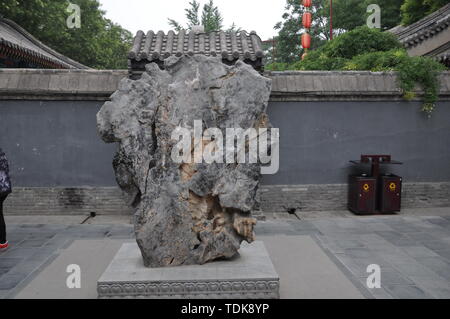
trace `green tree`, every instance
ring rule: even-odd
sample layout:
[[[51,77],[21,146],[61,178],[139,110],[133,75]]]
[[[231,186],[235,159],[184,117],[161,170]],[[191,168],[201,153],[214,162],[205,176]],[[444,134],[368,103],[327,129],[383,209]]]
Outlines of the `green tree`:
[[[300,59],[303,52],[300,42],[301,35],[304,31],[302,25],[301,18],[305,10],[300,1],[296,0],[287,0],[284,13],[282,14],[283,21],[277,23],[274,28],[279,31],[276,43],[274,62],[283,63],[291,63]],[[313,11],[313,24],[310,32],[312,39],[312,49],[319,47],[325,41],[330,39],[328,18],[325,12],[328,0],[319,0],[314,2]]]
[[[189,7],[185,9],[185,14],[187,21],[187,26],[183,28],[183,25],[177,21],[173,19],[168,18],[170,25],[177,31],[184,29],[190,30],[193,26],[200,25],[204,26],[205,32],[217,31],[223,29],[223,17],[218,7],[215,5],[213,0],[209,0],[203,6],[201,18],[199,16],[200,4],[197,0],[193,0],[189,3]],[[226,30],[235,31],[239,31],[240,29],[234,23]]]
[[[223,19],[221,14],[217,6],[214,6],[214,4],[213,0],[209,0],[209,2],[204,5],[202,15],[202,19],[201,17],[202,24],[207,32],[210,31],[219,30],[223,28]]]
[[[185,29],[191,29],[193,25],[194,26],[196,25],[200,25],[199,15],[200,3],[195,0],[189,2],[189,7],[185,9],[185,15],[188,22],[187,24],[187,28]],[[185,28],[180,24],[180,23],[173,19],[169,18],[168,17],[169,23],[177,32],[183,29]]]
[[[105,18],[105,12],[100,9],[100,4],[98,0],[71,0],[70,2],[79,5],[81,10],[81,28],[68,28],[66,22],[71,13],[66,11],[70,1],[54,0],[0,0],[1,14],[17,23],[42,42],[64,55],[90,67],[101,69],[115,69],[127,67],[127,54],[132,42],[132,34],[110,20]]]
[[[360,24],[356,25],[352,28],[348,28],[348,30],[351,30],[358,26],[360,26],[366,23],[367,18],[371,13],[367,13],[367,9],[370,4],[376,4],[380,6],[381,12],[381,29],[384,30],[390,29],[400,24],[401,20],[400,13],[401,15],[401,7],[405,0],[364,0],[359,10],[363,10],[364,14],[364,21]]]
[[[449,0],[405,0],[401,8],[402,24],[409,25],[421,19],[437,10],[450,2]]]
[[[375,29],[371,29],[366,26],[361,26],[339,36],[332,41],[327,42],[325,45],[313,51],[302,61],[298,62],[295,66],[296,69],[309,70],[342,70],[349,60],[360,55],[375,52],[385,52],[403,48],[401,44],[393,34],[385,32]]]
[[[336,36],[360,26],[365,25],[368,15],[367,10],[368,4],[378,4],[381,9],[381,28],[384,29],[392,28],[400,23],[400,8],[404,0],[333,0],[333,36]],[[302,26],[301,18],[305,9],[304,8],[301,1],[295,0],[287,0],[285,12],[282,16],[283,20],[275,25],[275,29],[279,30],[275,61],[283,63],[291,63],[299,60],[303,52],[300,42],[300,37],[304,30]],[[330,38],[330,27],[329,22],[330,4],[330,0],[317,0],[313,2],[313,25],[310,32],[312,39],[312,49],[315,49],[326,43]]]
[[[367,19],[371,12],[367,12],[368,6],[372,4],[375,4],[379,6],[381,11],[381,29],[386,30],[394,27],[400,24],[401,19],[400,16],[400,9],[405,0],[333,0],[333,11],[335,12],[335,16],[333,19],[333,23],[336,27],[347,31],[355,29],[355,28],[366,24]],[[329,10],[329,5],[326,6],[327,10]]]

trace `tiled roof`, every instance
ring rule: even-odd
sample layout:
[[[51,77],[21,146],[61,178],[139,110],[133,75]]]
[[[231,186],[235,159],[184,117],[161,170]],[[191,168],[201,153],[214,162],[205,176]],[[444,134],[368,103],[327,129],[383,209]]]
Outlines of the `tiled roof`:
[[[200,54],[208,56],[219,56],[225,61],[231,62],[239,59],[251,63],[262,59],[264,55],[262,49],[260,37],[253,31],[248,34],[244,31],[238,32],[230,32],[220,31],[207,33],[201,32],[181,30],[178,34],[171,30],[166,34],[162,31],[156,32],[150,31],[145,34],[143,31],[138,31],[134,39],[133,47],[129,53],[128,58],[133,61],[139,61],[144,60],[148,63],[162,61],[172,55],[178,56],[185,55],[193,55]]]
[[[396,35],[401,43],[403,43],[407,48],[415,46],[428,39],[445,30],[449,27],[450,23],[450,3],[440,9],[411,25],[406,27],[402,26],[398,26],[390,30],[389,31]]]
[[[89,69],[89,68],[59,53],[45,45],[34,37],[21,27],[12,21],[4,18],[0,18],[0,50],[2,50],[8,55],[12,55],[37,64],[47,68],[85,69]]]
[[[450,65],[450,50],[445,52],[436,55],[436,60],[448,66]]]

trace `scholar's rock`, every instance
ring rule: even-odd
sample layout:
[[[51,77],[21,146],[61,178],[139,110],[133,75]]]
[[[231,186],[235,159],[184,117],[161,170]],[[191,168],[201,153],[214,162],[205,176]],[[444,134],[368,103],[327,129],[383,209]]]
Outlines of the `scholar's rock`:
[[[117,142],[119,147],[113,162],[117,182],[135,208],[135,236],[146,266],[152,267],[200,264],[219,258],[229,258],[236,254],[243,240],[250,242],[254,240],[253,227],[257,221],[251,217],[251,211],[257,204],[256,194],[260,177],[260,163],[239,163],[194,161],[194,157],[188,162],[175,161],[172,155],[174,147],[179,141],[171,137],[178,126],[194,132],[194,120],[201,124],[202,129],[218,128],[225,137],[227,128],[257,128],[269,127],[266,111],[272,83],[245,63],[239,62],[232,66],[225,65],[217,58],[202,56],[184,56],[180,58],[172,57],[166,60],[163,71],[154,63],[146,65],[146,71],[139,80],[123,79],[110,101],[105,103],[97,115],[98,130],[103,140],[108,143]],[[204,148],[208,146],[219,147],[218,139],[205,139],[201,136],[200,142]]]

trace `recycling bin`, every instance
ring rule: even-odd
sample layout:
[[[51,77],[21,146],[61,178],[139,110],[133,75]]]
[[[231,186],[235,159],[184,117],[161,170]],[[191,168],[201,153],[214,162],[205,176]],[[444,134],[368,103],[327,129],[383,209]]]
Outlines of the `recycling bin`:
[[[401,208],[402,177],[392,174],[379,176],[378,189],[378,205],[380,212],[385,213],[390,213],[399,212]]]
[[[356,214],[374,214],[376,209],[377,197],[376,189],[377,185],[377,179],[364,174],[362,175],[350,175],[349,178],[348,203],[348,209]]]
[[[402,164],[401,162],[392,160],[390,155],[361,155],[360,160],[351,160],[350,163],[360,166],[371,165],[370,176],[366,174],[356,175],[349,175],[348,209],[356,214],[394,213],[400,211],[401,205],[401,199],[402,177],[391,174],[383,175],[380,171],[380,165]]]

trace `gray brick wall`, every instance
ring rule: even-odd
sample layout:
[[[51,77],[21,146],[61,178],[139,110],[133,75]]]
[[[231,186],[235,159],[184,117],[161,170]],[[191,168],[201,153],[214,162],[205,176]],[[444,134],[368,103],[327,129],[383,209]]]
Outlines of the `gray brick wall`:
[[[319,211],[346,210],[347,201],[347,184],[322,184],[320,185],[263,185],[260,189],[261,210],[265,212],[276,212],[285,213],[290,210]],[[450,206],[450,182],[444,182],[442,183],[404,183],[402,191],[402,208],[446,207]]]
[[[19,215],[50,215],[87,214],[94,211],[98,214],[108,215],[112,214],[119,215],[123,215],[132,214],[132,209],[126,204],[125,199],[121,191],[116,187],[100,187],[78,188],[26,187],[16,187],[13,192],[7,199],[4,206],[6,214]]]
[[[66,188],[34,187],[16,187],[5,203],[5,213],[13,215],[52,215],[85,214],[92,212],[105,215],[128,215],[134,211],[126,204],[125,199],[120,190],[114,187]],[[317,211],[346,210],[347,188],[346,184],[323,184],[319,185],[261,185],[259,193],[262,212],[285,213],[290,210]],[[402,203],[402,208],[443,207],[450,207],[450,182],[443,183],[407,183],[403,184]]]
[[[292,209],[315,211],[320,210],[341,210],[346,208],[347,188],[344,184],[296,185],[300,181],[304,183],[342,183],[348,172],[343,165],[362,152],[386,152],[409,164],[404,166],[417,173],[407,180],[421,183],[404,183],[403,198],[403,207],[437,207],[450,206],[450,184],[448,177],[448,140],[445,136],[448,125],[447,102],[450,98],[450,72],[444,72],[440,77],[440,103],[435,115],[429,120],[419,118],[419,104],[404,105],[394,73],[362,72],[270,72],[265,75],[273,79],[270,110],[272,123],[283,129],[284,135],[290,141],[296,141],[295,145],[287,144],[281,147],[283,161],[277,178],[267,179],[260,192],[262,210],[268,212],[285,212]],[[101,153],[107,156],[103,162],[96,153],[85,150],[98,150],[100,142],[95,131],[95,114],[99,104],[106,100],[117,88],[119,81],[128,74],[126,70],[101,71],[91,70],[36,70],[2,69],[0,73],[0,97],[3,119],[4,134],[0,134],[0,142],[13,158],[13,174],[21,178],[16,185],[27,186],[52,186],[48,187],[15,187],[14,192],[5,203],[6,214],[85,214],[93,211],[99,214],[131,214],[131,210],[126,204],[118,187],[104,187],[115,185],[111,168],[112,149]],[[36,169],[37,163],[46,162],[45,156],[37,157],[34,150],[42,142],[47,148],[52,136],[61,137],[60,132],[70,135],[70,144],[62,138],[64,161],[59,162],[61,166],[50,170]],[[370,105],[376,107],[376,113],[372,112],[364,123],[382,123],[371,118],[385,106],[384,122],[395,128],[400,125],[401,131],[391,130],[387,136],[385,127],[381,126],[370,131],[382,132],[382,137],[361,135],[354,127],[349,131],[347,123],[355,123],[347,114],[360,118]],[[74,118],[73,123],[65,120],[58,130],[36,130],[35,124],[27,126],[28,122],[39,124],[37,113],[45,114],[45,124],[51,118],[51,114],[58,114],[53,118],[73,118],[64,113],[41,113],[50,108],[76,110],[78,118]],[[18,126],[10,118],[17,119],[31,131],[17,132],[13,129],[7,129],[8,122]],[[300,143],[298,126],[304,129],[300,136],[309,137],[305,132],[312,132],[311,124],[317,134],[307,140],[316,142]],[[315,119],[326,119],[323,114],[332,119],[331,123],[322,123],[322,130],[318,130]],[[366,103],[358,105],[363,113],[350,113],[358,109],[350,101],[362,101]],[[19,112],[21,117],[16,114],[19,107],[25,108],[30,107],[31,113]],[[82,154],[79,150],[91,155],[82,157],[85,162],[78,160],[76,154]],[[92,187],[55,187],[58,185],[89,185]],[[89,102],[84,106],[87,110],[82,117],[80,111],[83,102]],[[344,138],[337,141],[333,134],[339,131]],[[343,104],[313,104],[318,102],[332,101]],[[405,123],[414,124],[413,130],[405,129]],[[334,162],[339,167],[329,167],[331,156]],[[329,177],[330,172],[340,172],[340,176]],[[319,145],[314,152],[310,150],[310,145]],[[24,171],[25,165],[34,165],[31,169]],[[401,171],[397,173],[407,179],[408,175]],[[325,171],[310,171],[323,166]],[[73,170],[80,169],[81,175],[74,174]],[[49,167],[58,161],[48,161]],[[339,127],[337,118],[344,120]],[[67,122],[73,130],[66,130]],[[37,100],[35,104],[31,105],[29,100]],[[34,176],[33,171],[44,175]],[[68,180],[67,175],[78,180]],[[17,103],[11,107],[12,99]],[[367,144],[372,148],[360,147]],[[10,135],[14,138],[2,139]],[[43,155],[53,154],[54,150]],[[6,116],[9,109],[11,117]],[[302,118],[306,124],[299,123]],[[21,144],[20,138],[27,142]],[[320,113],[320,106],[325,109]],[[26,122],[28,116],[32,121]],[[90,169],[96,170],[92,175]],[[427,165],[423,160],[424,153]],[[277,185],[282,183],[290,186]]]

